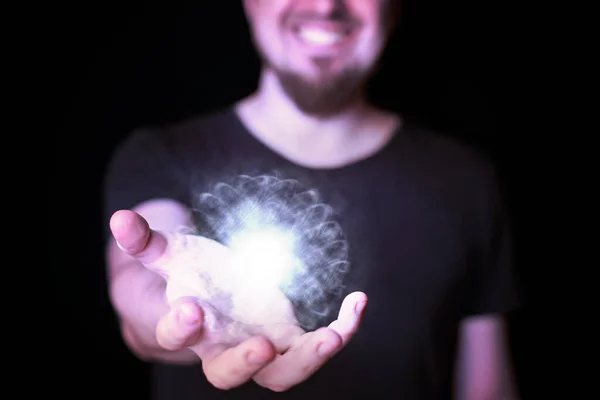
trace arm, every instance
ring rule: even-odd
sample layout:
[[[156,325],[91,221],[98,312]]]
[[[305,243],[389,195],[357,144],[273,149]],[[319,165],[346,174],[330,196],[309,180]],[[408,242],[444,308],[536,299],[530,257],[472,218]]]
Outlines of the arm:
[[[168,307],[165,294],[166,284],[161,275],[169,276],[169,268],[176,268],[178,236],[160,233],[177,231],[192,222],[190,210],[182,205],[192,201],[189,191],[190,172],[178,167],[178,156],[170,138],[142,131],[120,147],[108,168],[105,191],[105,217],[112,232],[107,248],[107,269],[110,285],[110,298],[119,317],[125,341],[141,359],[181,363],[202,360],[204,375],[216,387],[222,389],[233,388],[252,379],[261,386],[278,391],[286,390],[307,379],[351,340],[361,322],[367,299],[363,293],[357,292],[348,295],[342,304],[338,319],[327,328],[308,333],[295,329],[297,336],[289,338],[291,345],[284,354],[277,354],[274,344],[262,335],[252,337],[232,347],[222,345],[221,340],[210,340],[211,330],[204,329],[204,313],[197,301],[185,296],[176,300]],[[169,251],[171,242],[176,247],[174,252]]]
[[[517,279],[514,272],[513,245],[510,223],[493,169],[489,169],[477,186],[483,189],[483,195],[477,196],[479,200],[474,207],[478,217],[473,230],[472,254],[469,277],[470,283],[467,295],[468,302],[460,323],[455,385],[455,397],[460,400],[517,400],[517,392],[511,366],[509,346],[505,323],[504,314],[518,305]]]
[[[143,360],[152,361],[164,361],[172,363],[184,363],[197,362],[198,358],[194,353],[187,349],[177,352],[170,352],[159,346],[156,337],[156,330],[159,319],[170,311],[164,298],[165,286],[165,281],[162,277],[146,268],[140,263],[119,248],[115,240],[111,236],[107,248],[107,258],[108,277],[111,301],[120,321],[122,334],[125,342],[135,355]],[[190,214],[186,207],[172,200],[150,200],[132,208],[149,222],[150,228],[162,231],[170,232],[185,226],[191,226]]]
[[[467,318],[460,324],[459,347],[456,369],[456,376],[455,399],[460,400],[514,400],[518,398],[515,387],[509,354],[504,323],[501,316],[492,314]]]
[[[108,229],[113,220],[114,213],[120,210],[133,210],[145,217],[150,227],[158,230],[171,231],[191,222],[189,213],[182,201],[185,197],[185,189],[181,184],[177,160],[163,140],[162,130],[141,129],[133,132],[116,149],[107,167],[104,183],[104,225],[106,229],[106,258],[110,300],[119,320],[122,334],[125,342],[135,355],[144,360],[159,360],[173,362],[197,361],[187,350],[180,353],[174,353],[158,347],[156,336],[156,325],[159,317],[167,314],[168,309],[164,296],[165,283],[164,279],[146,268],[133,258],[119,249],[113,237],[114,232]]]

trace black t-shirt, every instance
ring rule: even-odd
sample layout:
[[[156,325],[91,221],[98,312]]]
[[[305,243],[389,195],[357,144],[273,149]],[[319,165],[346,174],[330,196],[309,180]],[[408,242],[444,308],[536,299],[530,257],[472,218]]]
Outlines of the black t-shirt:
[[[296,180],[320,193],[322,201],[333,208],[349,245],[350,272],[346,281],[346,291],[362,290],[370,297],[362,328],[347,347],[307,381],[283,393],[274,393],[253,383],[228,391],[216,390],[205,380],[201,367],[155,365],[152,379],[154,398],[172,400],[253,399],[340,398],[344,396],[369,396],[373,398],[426,399],[450,398],[459,321],[467,316],[504,312],[515,306],[509,231],[500,200],[493,170],[488,162],[474,151],[443,136],[409,125],[404,125],[386,147],[372,157],[341,168],[322,170],[300,167],[272,151],[250,134],[231,109],[165,127],[137,130],[119,147],[108,169],[105,196],[106,226],[112,213],[152,198],[173,198],[191,206],[198,193],[240,175],[276,174],[279,178]]]

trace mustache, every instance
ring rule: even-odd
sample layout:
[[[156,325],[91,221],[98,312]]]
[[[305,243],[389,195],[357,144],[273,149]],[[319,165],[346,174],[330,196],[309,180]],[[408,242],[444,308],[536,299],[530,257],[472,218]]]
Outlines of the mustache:
[[[283,21],[286,26],[303,22],[324,22],[337,23],[349,26],[356,26],[361,22],[348,12],[342,8],[339,8],[330,13],[326,14],[305,11],[291,12],[285,15],[284,16]]]

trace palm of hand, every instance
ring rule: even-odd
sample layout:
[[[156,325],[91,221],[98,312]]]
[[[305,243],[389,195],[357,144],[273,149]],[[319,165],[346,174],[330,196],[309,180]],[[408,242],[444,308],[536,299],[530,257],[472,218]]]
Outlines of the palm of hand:
[[[219,243],[203,237],[191,235],[174,235],[169,242],[168,255],[168,264],[161,267],[167,281],[166,290],[167,301],[171,304],[181,297],[193,297],[199,302],[205,314],[205,334],[201,342],[202,347],[227,346],[234,346],[253,336],[261,335],[269,339],[279,349],[287,348],[295,337],[303,333],[295,316],[292,304],[276,285],[259,285],[260,277],[256,279],[247,279],[249,271],[245,270],[243,260],[236,258],[231,250]]]
[[[206,378],[217,388],[230,389],[252,380],[261,386],[278,391],[286,390],[307,379],[349,342],[359,327],[368,298],[363,292],[354,292],[347,295],[342,302],[337,318],[327,326],[305,334],[295,317],[293,308],[286,296],[273,285],[256,284],[257,279],[245,280],[252,274],[242,274],[243,278],[239,279],[239,268],[229,249],[205,238],[167,233],[150,229],[148,222],[137,213],[121,209],[111,217],[111,228],[118,248],[150,270],[161,275],[166,280],[166,295],[171,307],[158,321],[155,330],[158,347],[167,351],[168,355],[162,350],[151,353],[151,357],[171,357],[172,352],[188,347],[200,357]],[[163,309],[163,301],[154,297],[156,286],[142,279],[141,286],[150,297],[138,298],[150,300],[148,306]],[[130,275],[123,275],[121,290],[141,288]],[[125,302],[130,314],[144,312],[143,304]],[[260,246],[260,254],[269,253],[271,260],[278,259],[272,251],[284,246]],[[281,273],[276,271],[281,262],[268,263],[274,273],[270,282],[281,280]],[[141,331],[148,328],[134,317],[130,322]],[[200,307],[190,306],[190,296],[197,300]],[[241,253],[235,242],[232,247],[236,256]],[[263,269],[259,263],[251,263],[259,270]],[[111,247],[112,256],[117,256],[116,249]],[[128,339],[134,344],[140,344],[135,339]]]

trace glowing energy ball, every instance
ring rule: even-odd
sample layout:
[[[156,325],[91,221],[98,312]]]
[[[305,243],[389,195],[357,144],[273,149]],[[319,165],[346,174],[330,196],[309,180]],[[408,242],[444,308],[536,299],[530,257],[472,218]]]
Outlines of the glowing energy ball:
[[[296,317],[304,329],[313,329],[324,323],[330,312],[339,309],[344,279],[349,270],[348,245],[340,226],[335,220],[332,207],[322,202],[317,191],[305,188],[297,181],[264,176],[238,176],[230,182],[217,184],[209,191],[199,194],[194,208],[198,227],[196,234],[214,240],[230,250],[232,259],[226,278],[236,282],[226,286],[257,295],[262,287],[265,291],[276,287],[292,303]]]

